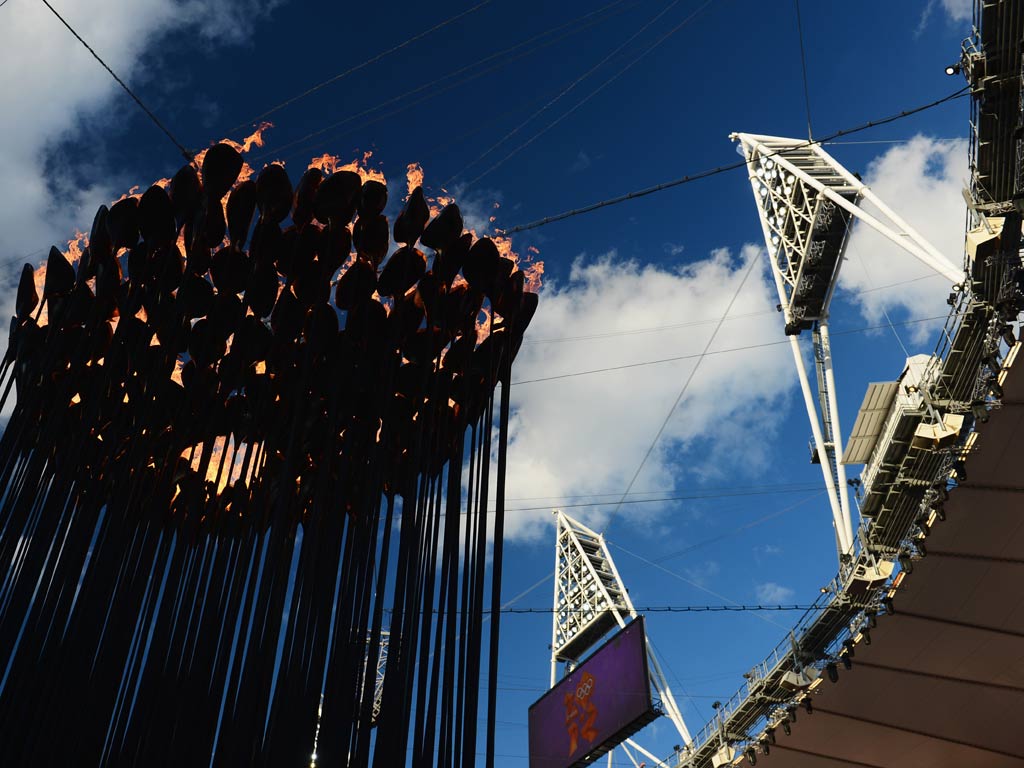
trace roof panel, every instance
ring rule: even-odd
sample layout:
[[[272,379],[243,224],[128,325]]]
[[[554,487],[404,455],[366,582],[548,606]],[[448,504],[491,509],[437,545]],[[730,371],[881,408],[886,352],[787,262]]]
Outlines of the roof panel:
[[[862,464],[867,461],[878,439],[898,389],[899,381],[870,383],[869,385],[842,458],[842,464]]]

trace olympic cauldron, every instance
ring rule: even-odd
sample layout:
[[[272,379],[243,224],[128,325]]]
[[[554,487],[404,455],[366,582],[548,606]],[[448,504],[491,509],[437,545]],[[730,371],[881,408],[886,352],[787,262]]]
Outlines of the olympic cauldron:
[[[390,226],[385,184],[350,171],[307,170],[294,187],[283,165],[266,165],[254,180],[239,178],[245,161],[235,148],[222,142],[161,186],[99,209],[77,268],[56,247],[49,252],[40,297],[32,267],[23,268],[1,380],[4,402],[16,384],[17,401],[0,443],[0,558],[11,565],[0,588],[0,658],[10,661],[0,692],[0,743],[9,760],[110,762],[143,759],[282,765],[307,761],[314,741],[325,765],[405,762],[408,749],[430,763],[437,754],[475,753],[478,679],[483,657],[484,574],[489,537],[500,548],[500,520],[488,506],[492,432],[497,432],[502,491],[510,366],[538,303],[519,270],[488,238],[466,233],[459,208],[451,203],[433,217],[419,186]],[[389,629],[388,667],[380,716],[371,723],[373,662]],[[494,393],[500,381],[503,404],[495,418]]]

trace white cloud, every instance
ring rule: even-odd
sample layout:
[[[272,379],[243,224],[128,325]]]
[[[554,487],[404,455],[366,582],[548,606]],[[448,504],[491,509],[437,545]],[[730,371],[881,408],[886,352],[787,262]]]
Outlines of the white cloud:
[[[950,22],[956,23],[971,22],[973,12],[973,0],[929,0],[923,10],[917,27],[915,31],[915,37],[919,37],[923,33],[934,10],[940,6],[947,16]]]
[[[773,582],[767,582],[756,585],[755,592],[759,604],[777,605],[781,604],[788,603],[793,599],[795,593],[791,588],[785,587]]]
[[[965,140],[941,140],[917,135],[908,142],[893,147],[870,164],[864,180],[881,199],[943,253],[952,264],[959,265],[962,259],[966,210],[961,191],[967,171],[967,148]],[[853,231],[840,279],[840,287],[859,307],[866,320],[873,324],[886,323],[885,312],[895,321],[900,317],[914,318],[944,316],[948,309],[945,301],[951,285],[901,248],[861,223]],[[931,339],[939,321],[897,329],[901,335],[919,345]],[[872,212],[872,206],[866,203],[865,209]],[[883,288],[896,282],[898,286]]]
[[[952,20],[957,21],[970,21],[972,17],[973,0],[941,0],[942,7]]]
[[[80,134],[85,127],[97,132],[137,108],[95,60],[42,4],[26,0],[9,0],[0,23],[0,49],[5,52],[4,78],[0,82],[0,136],[0,179],[0,250],[9,273],[16,274],[22,257],[33,253],[32,261],[39,262],[51,244],[62,246],[77,227],[88,229],[97,206],[120,196],[132,176],[132,169],[109,170],[101,163],[102,147],[94,146],[75,158],[62,149],[62,141]],[[65,3],[61,14],[129,85],[145,83],[144,101],[159,102],[164,75],[146,70],[143,61],[165,34],[189,29],[221,44],[242,42],[250,33],[252,23],[277,4],[277,0],[93,0],[89,3]],[[175,152],[153,128],[154,149],[173,157]],[[6,310],[13,297],[8,289]]]
[[[569,168],[569,173],[575,173],[583,171],[591,167],[592,161],[586,152],[581,149],[576,158]]]
[[[762,250],[746,245],[737,260],[724,248],[699,261],[673,270],[622,259],[614,251],[599,258],[578,257],[564,286],[549,282],[512,375],[516,381],[700,353],[741,282],[750,258],[757,261],[711,351],[778,341],[783,338]],[[513,386],[507,494],[512,497],[560,497],[568,495],[620,493],[626,488],[696,361],[690,360]],[[794,377],[786,346],[769,346],[748,351],[706,356],[632,490],[667,491],[712,478],[755,473],[767,465],[766,438],[782,417]],[[552,518],[546,509],[512,514],[505,527],[511,537],[532,538],[541,536]],[[625,507],[617,518],[655,515],[659,504]],[[601,527],[612,507],[572,512]],[[673,328],[637,333],[624,332],[665,326]],[[594,338],[552,341],[581,335]]]

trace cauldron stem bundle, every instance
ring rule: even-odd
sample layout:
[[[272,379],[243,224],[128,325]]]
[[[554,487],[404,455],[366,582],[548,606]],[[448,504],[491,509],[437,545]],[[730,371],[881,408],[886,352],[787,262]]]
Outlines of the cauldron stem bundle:
[[[514,265],[487,239],[467,234],[455,204],[431,217],[421,189],[414,190],[392,227],[384,215],[388,190],[351,172],[309,170],[294,188],[282,166],[266,166],[255,181],[238,179],[243,160],[223,143],[206,152],[201,168],[183,167],[169,185],[100,209],[77,268],[53,248],[39,292],[31,266],[23,272],[8,351],[0,371],[0,392],[16,388],[17,402],[0,443],[0,557],[7,567],[0,584],[0,754],[3,764],[309,765],[316,735],[318,766],[473,765],[478,751],[493,755],[499,622],[483,618],[499,606],[510,369],[537,302]],[[490,686],[482,698],[479,683],[486,667]],[[483,709],[488,728],[476,731]]]

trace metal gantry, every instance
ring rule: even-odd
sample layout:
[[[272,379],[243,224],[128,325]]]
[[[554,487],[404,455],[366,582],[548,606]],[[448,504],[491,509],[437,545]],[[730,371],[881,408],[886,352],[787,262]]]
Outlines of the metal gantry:
[[[853,220],[859,220],[956,284],[964,280],[962,271],[874,194],[871,189],[815,143],[805,140],[734,132],[730,138],[739,142],[746,161],[777,291],[813,437],[813,461],[820,464],[831,507],[840,562],[849,563],[854,553],[853,523],[845,468],[841,461],[842,439],[829,332],[829,313]],[[807,329],[811,332],[817,393],[814,398],[798,336]],[[878,214],[867,212],[860,203],[871,202]]]
[[[551,687],[558,681],[558,662],[565,663],[570,670],[585,653],[595,646],[606,633],[614,628],[622,628],[637,615],[602,535],[559,510],[555,510],[556,524],[555,574],[551,655]],[[659,697],[666,716],[671,720],[684,744],[689,745],[692,739],[657,658],[648,639],[647,650],[652,683]],[[631,739],[627,743],[660,766],[663,762]]]

